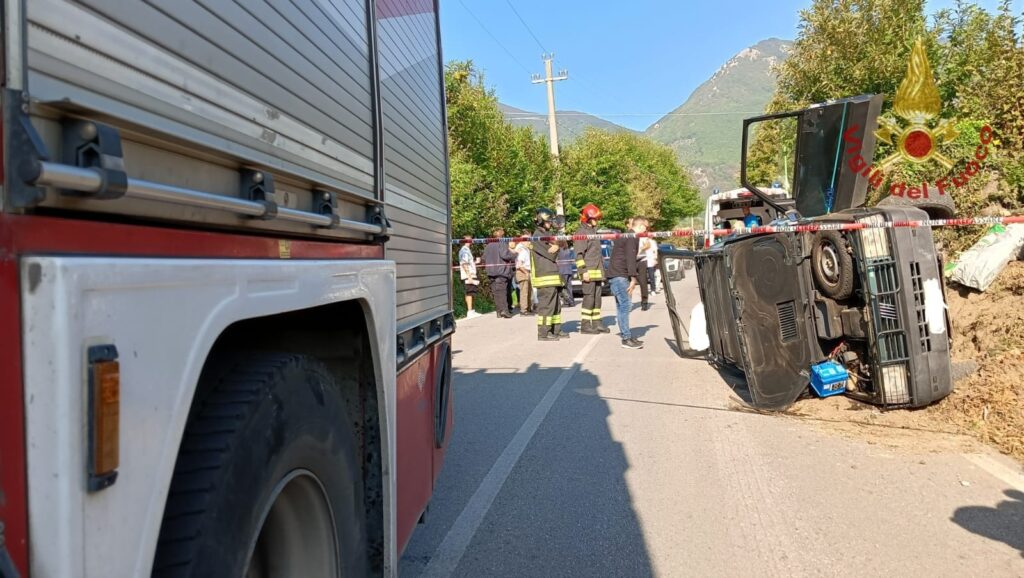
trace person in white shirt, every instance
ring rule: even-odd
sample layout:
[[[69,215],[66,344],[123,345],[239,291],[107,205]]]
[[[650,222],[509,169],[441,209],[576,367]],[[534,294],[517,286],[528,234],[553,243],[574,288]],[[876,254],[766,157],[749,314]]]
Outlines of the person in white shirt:
[[[458,254],[459,258],[460,278],[464,283],[465,300],[467,308],[467,318],[475,317],[479,315],[473,308],[474,297],[478,291],[480,282],[477,273],[477,263],[478,259],[473,256],[471,249],[472,238],[469,236],[465,236],[463,245],[460,249]]]
[[[646,241],[646,245],[642,242],[641,247],[648,272],[647,276],[651,293],[657,294],[658,254],[658,246],[655,239],[648,238],[641,240]]]
[[[638,284],[641,294],[641,310],[645,311],[649,310],[651,306],[647,297],[651,292],[652,280],[654,273],[654,269],[648,266],[647,256],[650,251],[650,246],[655,245],[654,240],[648,238],[640,238],[638,242],[637,264],[638,270]]]

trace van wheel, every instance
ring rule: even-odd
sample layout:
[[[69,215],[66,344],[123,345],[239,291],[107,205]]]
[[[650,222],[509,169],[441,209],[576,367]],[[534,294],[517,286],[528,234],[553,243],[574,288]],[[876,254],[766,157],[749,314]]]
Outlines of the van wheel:
[[[812,267],[815,280],[820,290],[828,297],[839,300],[848,298],[853,293],[854,279],[853,260],[848,242],[838,231],[820,231],[814,234],[814,244],[812,248]]]
[[[175,578],[217,576],[268,578],[295,576],[363,576],[368,572],[362,486],[353,429],[342,394],[332,376],[320,362],[306,356],[280,353],[247,353],[212,362],[215,367],[205,369],[198,388],[206,394],[193,407],[180,448],[161,527],[152,575]]]

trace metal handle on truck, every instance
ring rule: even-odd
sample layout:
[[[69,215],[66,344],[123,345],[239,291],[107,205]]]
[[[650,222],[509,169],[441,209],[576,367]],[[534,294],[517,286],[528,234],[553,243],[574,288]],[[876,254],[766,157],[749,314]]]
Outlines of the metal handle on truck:
[[[270,209],[265,203],[230,197],[138,179],[128,178],[124,196],[133,198],[221,210],[255,218],[265,217]],[[103,186],[103,177],[99,170],[92,168],[84,168],[43,161],[39,165],[39,172],[33,184],[90,192],[100,191]],[[324,228],[336,228],[371,234],[387,234],[386,224],[374,224],[338,218],[334,216],[278,207],[275,218],[287,221],[298,222]]]

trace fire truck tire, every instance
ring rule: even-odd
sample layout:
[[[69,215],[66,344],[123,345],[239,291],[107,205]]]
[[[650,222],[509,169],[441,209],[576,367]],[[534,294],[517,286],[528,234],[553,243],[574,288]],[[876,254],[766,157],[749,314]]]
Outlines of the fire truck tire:
[[[289,576],[368,575],[368,567],[362,485],[352,421],[337,383],[322,363],[310,357],[285,353],[245,353],[211,361],[198,386],[205,396],[194,404],[179,450],[156,551],[152,576],[167,577]]]
[[[854,269],[852,255],[848,243],[841,233],[837,231],[820,231],[815,233],[811,256],[813,273],[816,284],[823,294],[831,298],[839,300],[848,298],[853,293],[854,285]]]

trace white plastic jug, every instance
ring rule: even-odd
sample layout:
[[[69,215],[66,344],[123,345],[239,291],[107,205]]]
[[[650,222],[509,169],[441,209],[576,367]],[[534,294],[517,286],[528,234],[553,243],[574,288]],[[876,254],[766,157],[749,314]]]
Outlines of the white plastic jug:
[[[707,330],[705,313],[703,303],[698,303],[691,311],[689,326],[689,345],[691,350],[700,351],[708,349],[710,342]]]

